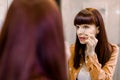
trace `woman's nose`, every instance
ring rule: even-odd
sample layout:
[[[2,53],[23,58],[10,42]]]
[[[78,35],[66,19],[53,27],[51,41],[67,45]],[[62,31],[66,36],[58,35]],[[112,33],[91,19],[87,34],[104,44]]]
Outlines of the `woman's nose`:
[[[82,34],[85,33],[85,29],[79,28],[77,31],[78,34]]]

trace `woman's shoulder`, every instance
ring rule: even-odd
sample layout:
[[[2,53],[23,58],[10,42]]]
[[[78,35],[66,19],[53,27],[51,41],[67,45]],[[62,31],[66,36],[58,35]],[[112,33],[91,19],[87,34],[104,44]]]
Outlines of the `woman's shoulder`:
[[[75,50],[75,44],[71,44],[70,47],[70,59],[68,60],[72,60],[74,56]]]
[[[111,58],[113,58],[116,57],[114,58],[118,57],[119,52],[119,48],[117,44],[115,44],[111,43],[112,50],[111,53],[112,51]]]
[[[71,44],[70,46],[70,50],[74,50],[75,48],[75,44]]]
[[[74,48],[75,50],[75,44],[71,44],[70,47],[70,57],[68,61],[68,65],[70,69],[74,67],[73,66],[74,62],[73,61],[75,52]]]
[[[118,53],[119,51],[119,46],[116,44],[111,43],[112,51],[113,52],[117,53],[116,52]]]
[[[72,56],[73,55],[75,50],[75,44],[71,44],[70,46],[70,50]]]

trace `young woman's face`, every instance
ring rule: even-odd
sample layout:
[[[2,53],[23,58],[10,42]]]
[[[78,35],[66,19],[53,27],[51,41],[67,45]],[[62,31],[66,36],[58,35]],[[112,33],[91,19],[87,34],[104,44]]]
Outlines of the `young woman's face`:
[[[81,44],[85,44],[85,42],[88,38],[90,35],[95,36],[97,36],[95,35],[99,32],[98,27],[97,27],[93,24],[84,24],[80,25],[76,25],[76,30],[78,38]]]

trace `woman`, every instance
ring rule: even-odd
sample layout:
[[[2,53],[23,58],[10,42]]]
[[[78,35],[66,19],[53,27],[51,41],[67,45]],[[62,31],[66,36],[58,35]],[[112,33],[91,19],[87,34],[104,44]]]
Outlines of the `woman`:
[[[68,63],[69,67],[69,76],[70,80],[112,80],[112,76],[113,76],[117,60],[118,52],[119,54],[118,46],[114,44],[109,43],[107,37],[103,20],[101,15],[98,10],[97,10],[93,8],[88,8],[81,10],[76,16],[74,20],[74,24],[76,28],[76,35],[77,33],[75,45],[72,45],[70,48],[71,52],[71,56]]]
[[[65,56],[64,43],[63,33],[61,16],[59,11],[56,5],[53,0],[30,0],[32,1],[26,0],[14,0],[9,9],[2,30],[0,37],[0,80],[67,80]]]

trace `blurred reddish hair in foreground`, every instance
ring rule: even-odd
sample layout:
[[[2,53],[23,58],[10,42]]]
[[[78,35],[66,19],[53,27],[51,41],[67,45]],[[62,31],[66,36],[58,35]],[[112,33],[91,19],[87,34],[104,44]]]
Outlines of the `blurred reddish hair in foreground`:
[[[9,9],[0,36],[0,80],[34,80],[35,75],[35,74],[39,76],[42,78],[38,80],[41,80],[51,80],[67,80],[66,73],[65,55],[64,46],[63,29],[61,17],[60,13],[56,5],[53,0],[14,0]],[[38,72],[36,73],[34,74],[34,72]]]

